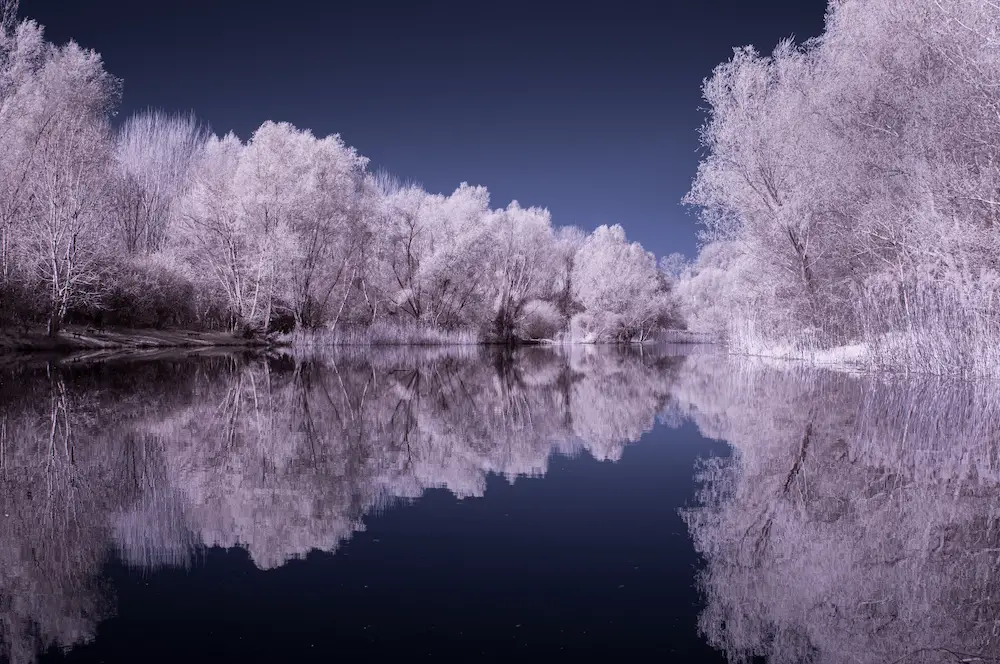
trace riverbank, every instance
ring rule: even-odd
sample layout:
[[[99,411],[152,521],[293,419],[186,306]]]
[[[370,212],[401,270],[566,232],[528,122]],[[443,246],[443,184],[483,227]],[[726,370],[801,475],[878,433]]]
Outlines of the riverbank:
[[[797,361],[823,368],[851,372],[880,372],[945,376],[977,377],[996,376],[1000,373],[1000,335],[982,333],[977,330],[964,330],[956,329],[945,332],[920,330],[885,333],[868,339],[862,338],[846,344],[822,343],[805,336],[779,341],[744,336],[729,339],[725,349],[731,354],[777,361]]]
[[[430,326],[390,324],[379,322],[367,327],[348,327],[337,329],[324,328],[308,330],[297,330],[277,337],[282,344],[301,350],[330,347],[419,346],[443,346],[514,345],[518,346],[595,344],[608,345],[652,345],[658,343],[689,344],[712,344],[716,341],[710,335],[679,330],[664,330],[658,335],[643,342],[617,342],[609,339],[601,340],[592,335],[584,335],[573,338],[564,332],[553,338],[518,338],[506,340],[498,340],[470,329],[448,330]]]
[[[299,329],[279,337],[282,343],[298,350],[311,350],[317,348],[345,346],[430,346],[479,345],[481,341],[476,332],[469,330],[449,330],[428,326],[406,325],[394,325],[378,322],[366,327],[350,327],[338,329],[325,328],[305,330]]]
[[[81,326],[68,326],[56,336],[50,336],[40,329],[25,332],[14,330],[0,330],[0,351],[23,352],[68,352],[96,350],[219,347],[247,347],[258,348],[284,345],[281,341],[266,337],[248,339],[236,336],[229,332],[180,330],[126,329],[99,329]]]
[[[295,331],[291,333],[245,338],[223,331],[166,330],[113,328],[101,329],[85,326],[68,326],[52,338],[41,328],[26,331],[0,328],[0,353],[15,352],[73,353],[95,351],[155,350],[213,348],[262,348],[288,347],[299,350],[334,347],[413,346],[463,346],[496,345],[495,341],[479,338],[476,333],[465,330],[449,331],[431,328],[376,325],[365,329]],[[646,343],[678,343],[693,344],[706,343],[704,338],[677,331],[670,331],[661,338],[651,339]],[[544,339],[523,339],[515,341],[516,345],[572,345],[576,343],[597,343],[592,340],[571,341],[562,337],[558,340]]]

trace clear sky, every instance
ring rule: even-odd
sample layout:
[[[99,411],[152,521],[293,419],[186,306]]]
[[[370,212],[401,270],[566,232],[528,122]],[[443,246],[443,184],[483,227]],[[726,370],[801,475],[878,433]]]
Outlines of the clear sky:
[[[320,135],[336,133],[379,166],[435,192],[449,193],[462,181],[488,186],[494,208],[514,200],[551,209],[556,224],[575,224],[589,231],[601,223],[622,223],[630,237],[656,253],[695,253],[696,218],[680,204],[698,164],[698,129],[702,121],[700,82],[739,45],[751,44],[766,52],[787,35],[802,40],[822,32],[826,0],[702,0],[534,2],[356,2],[225,0],[21,0],[21,13],[45,25],[49,38],[60,43],[70,38],[101,53],[110,72],[124,80],[122,115],[149,107],[194,112],[218,134],[232,130],[245,139],[265,120],[287,121]]]

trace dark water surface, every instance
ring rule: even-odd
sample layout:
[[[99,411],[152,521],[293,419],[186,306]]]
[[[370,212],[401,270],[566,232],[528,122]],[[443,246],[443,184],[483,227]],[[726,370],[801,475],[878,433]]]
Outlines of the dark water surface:
[[[586,348],[499,350],[474,348],[340,352],[313,356],[179,355],[70,363],[16,362],[0,367],[0,662],[256,661],[539,660],[842,662],[990,661],[1000,653],[996,571],[1000,558],[1000,415],[993,385],[848,375],[774,367],[707,354]]]

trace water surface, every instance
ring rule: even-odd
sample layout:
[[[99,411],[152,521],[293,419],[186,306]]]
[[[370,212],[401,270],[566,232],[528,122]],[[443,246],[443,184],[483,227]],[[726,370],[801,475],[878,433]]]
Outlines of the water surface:
[[[802,662],[956,661],[952,653],[994,658],[1000,623],[993,577],[1000,553],[996,398],[990,385],[856,376],[769,366],[707,354],[591,348],[518,350],[473,348],[342,352],[296,357],[222,353],[172,354],[70,363],[8,362],[0,372],[0,538],[0,657],[11,662],[302,661],[414,659],[503,660],[515,658]]]

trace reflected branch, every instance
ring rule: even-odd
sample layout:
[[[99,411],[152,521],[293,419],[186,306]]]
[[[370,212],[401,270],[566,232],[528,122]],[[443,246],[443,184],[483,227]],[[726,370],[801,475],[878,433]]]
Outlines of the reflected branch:
[[[995,505],[1000,486],[998,456],[1000,395],[995,385],[973,382],[910,380],[905,376],[860,376],[819,371],[779,369],[754,361],[696,355],[683,365],[674,388],[676,412],[693,420],[706,436],[728,441],[734,450],[730,458],[707,460],[701,465],[698,505],[682,512],[697,550],[707,563],[697,582],[706,602],[698,624],[707,641],[737,663],[762,658],[770,664],[801,662],[930,662],[957,656],[960,661],[993,661],[1000,657],[1000,608],[996,550],[1000,545],[1000,511]]]
[[[618,459],[624,446],[652,428],[668,401],[682,360],[606,348],[492,350],[460,347],[452,349],[380,349],[379,353],[346,349],[333,355],[274,357],[237,354],[180,356],[156,362],[122,360],[114,366],[95,364],[14,368],[0,382],[0,469],[0,499],[5,517],[0,530],[0,656],[19,662],[32,662],[37,647],[68,646],[87,640],[115,604],[99,579],[110,550],[128,564],[142,568],[189,565],[206,547],[244,547],[259,568],[270,569],[315,550],[333,552],[363,526],[363,518],[395,502],[417,499],[429,488],[445,488],[460,498],[483,495],[489,474],[513,478],[544,474],[553,453],[588,452],[597,459]]]

